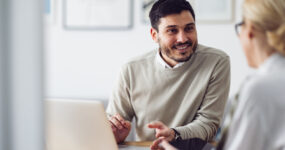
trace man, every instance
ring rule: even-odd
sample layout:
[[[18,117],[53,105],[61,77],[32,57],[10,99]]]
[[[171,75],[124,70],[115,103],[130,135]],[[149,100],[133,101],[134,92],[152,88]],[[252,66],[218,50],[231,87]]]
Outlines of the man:
[[[230,67],[229,58],[224,52],[198,44],[194,12],[190,4],[185,0],[157,0],[153,6],[149,15],[152,27],[150,31],[153,40],[159,45],[159,49],[150,52],[134,59],[122,67],[118,83],[113,92],[107,110],[114,135],[118,143],[123,142],[127,136],[130,130],[130,122],[134,117],[136,120],[136,131],[138,140],[145,141],[155,140],[151,148],[156,149],[161,140],[172,141],[198,138],[207,141],[213,138],[217,131],[222,117],[225,103],[228,96],[230,80]]]

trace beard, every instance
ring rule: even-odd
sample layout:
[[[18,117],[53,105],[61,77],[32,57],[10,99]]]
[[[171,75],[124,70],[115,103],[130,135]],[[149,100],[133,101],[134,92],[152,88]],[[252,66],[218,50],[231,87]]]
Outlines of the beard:
[[[192,41],[187,41],[183,43],[179,43],[174,45],[170,48],[166,48],[168,47],[162,45],[159,40],[159,48],[160,52],[164,54],[169,58],[177,62],[185,62],[189,60],[191,56],[191,55],[196,49],[198,44],[196,43],[198,42],[193,43]],[[187,49],[190,49],[185,52],[179,52],[178,53],[177,46],[186,46],[187,44]]]

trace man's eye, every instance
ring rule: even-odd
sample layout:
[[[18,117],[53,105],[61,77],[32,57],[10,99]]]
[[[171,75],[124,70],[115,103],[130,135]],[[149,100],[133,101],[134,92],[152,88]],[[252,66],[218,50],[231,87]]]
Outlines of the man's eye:
[[[195,29],[194,28],[193,26],[188,26],[190,27],[186,27],[185,30],[187,32],[189,32]]]
[[[176,33],[177,31],[177,29],[168,29],[167,32],[170,33]]]

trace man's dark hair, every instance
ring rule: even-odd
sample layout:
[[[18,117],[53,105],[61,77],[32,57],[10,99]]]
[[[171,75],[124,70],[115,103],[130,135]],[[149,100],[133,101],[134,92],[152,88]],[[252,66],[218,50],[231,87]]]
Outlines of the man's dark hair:
[[[151,26],[158,31],[158,26],[160,19],[160,18],[164,17],[168,15],[174,14],[178,14],[185,10],[188,10],[192,15],[195,21],[195,14],[193,9],[189,2],[185,0],[157,0],[153,5],[149,14],[150,22],[151,22]]]

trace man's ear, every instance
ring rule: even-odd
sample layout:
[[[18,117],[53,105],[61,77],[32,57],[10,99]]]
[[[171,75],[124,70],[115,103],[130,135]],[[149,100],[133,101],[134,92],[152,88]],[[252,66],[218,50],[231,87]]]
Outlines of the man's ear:
[[[156,29],[152,28],[151,27],[150,31],[152,39],[157,43],[158,43],[158,31]]]

